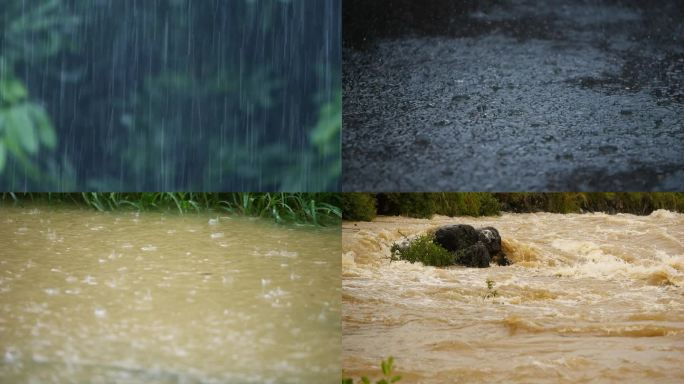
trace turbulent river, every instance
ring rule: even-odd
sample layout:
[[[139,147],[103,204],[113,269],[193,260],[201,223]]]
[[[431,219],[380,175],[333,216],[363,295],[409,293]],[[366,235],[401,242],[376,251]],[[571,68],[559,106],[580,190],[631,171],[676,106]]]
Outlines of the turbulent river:
[[[318,229],[280,226],[264,220],[196,215],[114,213],[104,214],[74,209],[0,208],[0,382],[156,382],[209,383],[218,382],[339,383],[340,364],[340,229]]]
[[[492,218],[460,218],[436,217],[431,220],[381,216],[371,223],[343,223],[342,295],[343,331],[343,371],[346,376],[374,375],[381,359],[391,355],[395,357],[398,371],[408,383],[474,382],[635,382],[683,382],[684,375],[684,215],[660,210],[648,216],[593,214],[507,214]],[[443,269],[389,260],[389,248],[393,242],[450,223],[463,223],[475,226],[494,226],[501,232],[504,250],[515,264],[481,269],[458,267]],[[488,295],[487,279],[494,281],[493,294]]]

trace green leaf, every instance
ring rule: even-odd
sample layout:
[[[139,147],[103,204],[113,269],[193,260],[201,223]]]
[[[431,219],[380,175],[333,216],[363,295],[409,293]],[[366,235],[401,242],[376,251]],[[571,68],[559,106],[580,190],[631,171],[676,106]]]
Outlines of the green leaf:
[[[385,376],[389,375],[389,366],[388,362],[384,361],[381,362],[381,368],[384,376],[385,374]]]
[[[386,379],[383,379],[378,381],[377,382],[376,384],[389,384]]]
[[[397,382],[401,380],[401,376],[399,375],[392,377],[390,381],[392,383],[393,383]]]
[[[6,162],[7,152],[3,143],[1,141],[0,144],[0,175],[4,169]]]
[[[7,103],[11,104],[15,103],[24,99],[29,95],[24,85],[19,81],[11,78],[0,81],[0,98]]]
[[[343,378],[341,382],[341,384],[353,384],[353,379],[349,378]]]
[[[21,105],[10,108],[7,113],[5,119],[6,128],[8,131],[8,136],[15,136],[23,148],[30,154],[35,154],[38,150],[38,139],[36,135],[35,128],[29,116],[27,106]]]
[[[365,376],[361,378],[362,383],[365,384],[371,384],[371,382],[368,377],[365,377]]]

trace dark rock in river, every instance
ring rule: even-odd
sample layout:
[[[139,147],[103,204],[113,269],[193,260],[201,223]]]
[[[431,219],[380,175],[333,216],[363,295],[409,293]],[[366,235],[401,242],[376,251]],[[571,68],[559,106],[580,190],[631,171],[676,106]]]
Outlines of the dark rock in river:
[[[456,251],[455,254],[454,263],[457,264],[472,267],[484,268],[489,267],[491,259],[490,254],[486,246],[481,242],[477,242],[477,243],[466,248]]]
[[[441,246],[449,251],[454,252],[468,247],[473,245],[479,241],[479,236],[476,230],[471,225],[455,224],[457,225],[452,225],[440,227],[435,233],[435,243]]]
[[[480,229],[476,229],[469,225],[457,224],[455,225],[444,226],[437,229],[434,242],[449,251],[455,253],[454,264],[462,265],[472,267],[488,267],[490,262],[493,261],[500,265],[510,265],[502,249],[501,242],[501,238],[498,230],[492,227],[485,227]]]
[[[477,230],[479,241],[483,243],[487,248],[490,254],[496,254],[502,251],[501,242],[501,238],[498,230],[492,227],[485,227]]]

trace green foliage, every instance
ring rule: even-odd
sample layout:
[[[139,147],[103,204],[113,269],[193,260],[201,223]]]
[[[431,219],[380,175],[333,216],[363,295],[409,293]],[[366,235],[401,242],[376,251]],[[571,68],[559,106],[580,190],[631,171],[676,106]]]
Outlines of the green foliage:
[[[419,218],[430,218],[436,213],[436,202],[434,194],[428,193],[385,193],[377,195],[378,203],[378,211],[383,214],[392,215],[398,215]]]
[[[487,289],[486,291],[483,295],[483,300],[489,299],[490,298],[494,298],[498,296],[498,292],[495,288],[496,283],[488,277],[486,280],[486,285]]]
[[[6,75],[1,79],[3,80],[0,84],[0,101],[4,104],[14,104],[21,101],[25,100],[28,95],[27,91],[23,84],[19,81]]]
[[[283,190],[290,191],[307,189],[322,190],[338,189],[337,183],[341,174],[341,135],[342,113],[342,92],[337,90],[333,99],[321,105],[318,120],[309,136],[309,146],[301,160],[292,157],[290,152],[283,148],[274,152],[274,155],[268,164],[268,169],[278,169],[278,165],[287,164],[287,168],[278,173],[278,177],[283,178],[282,186]]]
[[[493,194],[485,192],[444,192],[440,193],[382,193],[377,195],[379,213],[385,215],[399,215],[413,217],[429,218],[436,214],[448,216],[490,216],[499,215],[501,208],[498,201]]]
[[[559,213],[579,213],[581,210],[581,204],[584,199],[584,195],[580,193],[547,193],[547,205],[545,210],[548,212]]]
[[[684,212],[684,193],[678,192],[656,192],[652,193],[638,192],[599,192],[587,193],[567,192],[565,193],[498,193],[494,195],[500,203],[504,211],[517,212],[530,212],[543,211],[559,213],[598,212],[616,213],[620,212],[641,215],[647,215],[657,209],[664,209],[679,212]]]
[[[394,369],[394,360],[391,355],[387,360],[383,360],[381,363],[381,367],[382,377],[375,382],[375,384],[390,384],[395,383],[401,380],[401,376],[395,374]],[[372,380],[365,376],[360,379],[358,383],[365,384],[372,384]],[[349,378],[343,378],[341,382],[344,384],[354,384],[353,379]]]
[[[3,193],[0,200],[17,204],[22,204],[27,201],[42,201],[52,204],[72,203],[83,204],[88,207],[102,212],[129,209],[140,211],[151,210],[172,210],[182,214],[207,211],[222,211],[234,214],[257,217],[270,218],[279,223],[299,223],[317,225],[336,225],[342,216],[338,194],[330,193],[185,193],[181,192],[133,193],[93,193],[25,193],[21,194]]]
[[[500,204],[492,193],[469,193],[386,193],[377,195],[377,212],[386,215],[398,215],[422,218],[429,218],[436,214],[451,216],[491,216],[500,214]]]
[[[348,193],[343,194],[343,210],[348,220],[373,220],[375,213],[383,215],[399,215],[411,217],[428,218],[435,214],[450,216],[488,216],[499,215],[501,211],[522,213],[529,212],[579,213],[584,212],[630,213],[640,215],[646,215],[658,209],[663,209],[678,212],[684,212],[684,192],[655,192],[651,193],[631,192],[609,192],[581,193],[575,192],[553,193],[444,193],[382,193],[378,194]]]
[[[310,168],[314,170],[314,178],[322,182],[320,189],[328,189],[335,188],[338,180],[341,174],[342,165],[341,160],[341,136],[342,114],[342,93],[339,89],[335,94],[335,98],[322,106],[318,123],[314,128],[310,136],[310,140],[312,145],[312,155],[310,155],[313,161]],[[307,184],[299,184],[303,186]]]
[[[0,68],[0,177],[7,162],[16,163],[24,169],[33,180],[38,180],[44,175],[39,168],[38,157],[40,148],[54,149],[57,143],[55,132],[51,121],[43,107],[38,104],[27,100],[28,94],[23,84]]]
[[[516,192],[514,193],[499,193],[495,194],[496,199],[500,202],[503,211],[514,212],[530,212],[541,211],[545,206],[546,199],[545,194],[540,193]]]
[[[266,217],[271,217],[277,222],[303,222],[318,225],[339,221],[342,217],[342,212],[339,206],[339,195],[328,193],[317,194],[313,193],[233,193],[227,195],[228,199],[224,199],[219,202],[225,210],[251,216]]]
[[[480,216],[489,216],[500,215],[501,207],[498,201],[492,193],[478,193],[480,200]]]
[[[342,196],[342,212],[344,220],[363,221],[371,221],[375,218],[377,213],[376,208],[376,200],[374,195],[370,193],[344,193]]]
[[[0,9],[0,26],[3,32],[0,38],[3,49],[0,55],[12,65],[20,61],[38,61],[55,56],[68,42],[68,36],[74,32],[80,21],[77,15],[70,14],[65,1],[61,0],[47,0],[27,6],[23,1],[5,0]]]
[[[500,214],[500,208],[498,202],[491,193],[440,193],[435,195],[436,201],[436,213],[448,216],[471,216],[475,217],[496,215]]]
[[[31,7],[17,1],[5,1],[0,9],[0,45],[2,49],[0,53],[0,185],[12,187],[17,183],[4,172],[9,163],[12,169],[16,164],[33,182],[54,183],[54,176],[46,169],[43,158],[57,146],[56,131],[50,118],[42,105],[32,100],[24,82],[16,76],[16,66],[26,65],[55,56],[67,43],[67,39],[79,22],[79,18],[68,14],[67,8],[62,0],[48,0]]]
[[[331,155],[339,159],[340,151],[340,138],[342,94],[339,90],[335,99],[324,105],[323,105],[318,122],[311,134],[311,141],[316,147],[320,154],[326,156]]]
[[[660,209],[671,210],[675,211],[684,212],[684,193],[672,193],[659,192],[647,194],[651,201],[649,203],[652,209]]]
[[[434,243],[434,236],[430,234],[426,234],[418,237],[410,241],[409,245],[393,244],[390,250],[392,260],[405,260],[412,263],[416,262],[420,262],[426,265],[438,267],[448,266],[454,264],[454,259],[455,255],[450,252],[439,245]]]
[[[129,5],[118,6],[119,0],[45,0],[41,1],[3,0],[0,10],[0,185],[5,189],[40,190],[265,190],[290,192],[306,190],[337,190],[340,174],[341,85],[335,64],[340,51],[322,37],[335,41],[339,28],[326,17],[308,17],[331,11],[327,2],[278,0],[195,1],[191,0],[125,2]],[[285,44],[279,43],[285,35],[290,36]]]

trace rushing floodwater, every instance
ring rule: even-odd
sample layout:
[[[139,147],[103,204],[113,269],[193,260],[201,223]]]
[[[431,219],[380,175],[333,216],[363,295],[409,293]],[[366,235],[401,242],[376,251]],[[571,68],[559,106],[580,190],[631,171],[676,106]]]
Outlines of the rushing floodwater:
[[[7,382],[232,382],[338,382],[340,369],[340,242],[338,229],[289,228],[261,220],[210,216],[126,213],[102,214],[79,210],[18,209],[0,208],[0,381]]]
[[[684,246],[684,215],[657,210],[649,216],[590,214],[581,215],[535,214],[508,214],[493,218],[457,218],[437,217],[432,220],[381,217],[371,223],[344,223],[343,231],[343,373],[355,376],[375,373],[380,360],[392,354],[405,381],[419,383],[465,382],[610,382],[618,381],[682,382],[684,378]],[[500,230],[508,256],[516,263],[512,266],[475,269],[459,267],[441,269],[403,262],[388,262],[389,246],[395,241],[447,223],[465,223],[477,226],[493,225]],[[484,299],[487,278],[495,281],[496,297]]]

